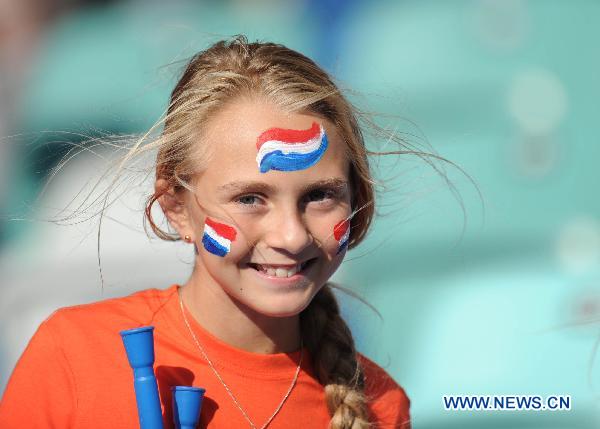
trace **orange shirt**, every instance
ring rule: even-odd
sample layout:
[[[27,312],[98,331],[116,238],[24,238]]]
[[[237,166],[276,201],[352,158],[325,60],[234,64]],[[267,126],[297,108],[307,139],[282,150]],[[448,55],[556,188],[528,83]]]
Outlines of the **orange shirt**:
[[[134,327],[154,325],[155,371],[161,399],[165,429],[173,427],[170,386],[181,385],[204,387],[206,391],[202,405],[200,428],[246,428],[250,426],[199,352],[184,323],[178,301],[177,284],[164,290],[150,289],[126,297],[60,309],[41,324],[15,367],[0,403],[0,428],[132,428],[139,427],[132,375],[119,332]],[[257,427],[261,427],[273,413],[287,391],[294,376],[301,353],[257,354],[234,348],[208,333],[188,313],[188,319],[200,343],[222,377]],[[305,348],[302,366],[296,385],[287,400],[268,428],[326,428],[329,421],[323,386],[315,379],[309,353]],[[364,356],[358,355],[366,376],[366,393],[371,399],[369,406],[378,428],[409,428],[409,401],[403,389],[382,369]]]

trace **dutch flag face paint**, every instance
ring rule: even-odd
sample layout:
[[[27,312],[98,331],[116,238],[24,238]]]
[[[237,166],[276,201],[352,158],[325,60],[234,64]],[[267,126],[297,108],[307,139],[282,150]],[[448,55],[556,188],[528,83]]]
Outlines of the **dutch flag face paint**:
[[[320,160],[327,148],[328,142],[325,132],[322,126],[313,121],[312,128],[305,130],[293,130],[277,128],[273,128],[266,131],[259,136],[256,144],[258,151],[256,159],[260,172],[265,173],[270,170],[287,171],[293,171],[305,169],[315,164]]]
[[[338,254],[345,250],[347,247],[350,234],[350,222],[347,220],[342,220],[334,226],[334,236],[335,240],[339,242],[338,249],[336,254]]]
[[[236,230],[232,227],[225,224],[219,223],[207,217],[206,216],[202,242],[206,250],[211,253],[218,256],[223,257],[229,253],[231,248],[231,243],[236,239]]]

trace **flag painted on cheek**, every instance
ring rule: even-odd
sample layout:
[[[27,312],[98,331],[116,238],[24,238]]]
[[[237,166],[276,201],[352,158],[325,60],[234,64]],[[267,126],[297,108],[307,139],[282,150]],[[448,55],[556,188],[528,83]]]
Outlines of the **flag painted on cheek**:
[[[236,230],[232,227],[215,221],[207,217],[206,216],[202,242],[205,249],[212,254],[223,257],[229,253],[231,249],[231,242],[235,241],[236,235]]]
[[[268,130],[264,132],[258,137],[256,145],[258,150],[256,160],[261,173],[265,173],[270,170],[287,171],[293,171],[305,169],[317,163],[321,158],[325,152],[328,146],[328,139],[322,126],[313,121],[312,128],[305,130],[297,130],[274,128]]]
[[[339,222],[334,226],[334,236],[335,240],[339,242],[338,249],[336,254],[338,254],[345,250],[347,247],[350,234],[350,222],[347,220],[343,220]]]

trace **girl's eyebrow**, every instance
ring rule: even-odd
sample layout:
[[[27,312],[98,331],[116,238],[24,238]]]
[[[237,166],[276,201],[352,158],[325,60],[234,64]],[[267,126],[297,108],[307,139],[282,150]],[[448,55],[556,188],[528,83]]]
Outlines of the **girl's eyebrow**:
[[[249,192],[254,192],[271,193],[275,192],[276,188],[269,184],[259,181],[233,181],[220,186],[216,191],[220,193]],[[325,187],[329,188],[333,188],[337,190],[342,191],[348,188],[348,182],[346,179],[338,178],[328,178],[326,179],[318,180],[308,184],[303,187],[303,192],[317,188]]]
[[[222,193],[229,193],[246,192],[250,190],[257,192],[268,192],[273,190],[273,187],[263,182],[255,181],[234,181],[225,184],[217,188],[217,192]]]
[[[347,179],[335,178],[329,178],[327,179],[319,180],[311,183],[304,187],[304,191],[306,191],[317,188],[327,188],[334,189],[338,191],[343,191],[347,189],[349,185]]]

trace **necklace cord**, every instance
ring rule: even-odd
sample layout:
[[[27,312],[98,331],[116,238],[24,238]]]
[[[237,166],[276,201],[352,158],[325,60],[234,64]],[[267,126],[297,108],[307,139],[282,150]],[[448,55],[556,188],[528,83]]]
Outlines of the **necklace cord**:
[[[185,324],[197,347],[213,372],[244,417],[253,429],[256,429],[256,425],[252,421],[235,396],[216,369],[198,340],[188,321],[184,308],[181,293],[182,292],[178,291],[179,301],[181,311]],[[283,398],[273,413],[261,427],[260,429],[265,429],[271,422],[279,412],[290,395],[297,381],[301,367],[303,356],[303,342],[301,336],[300,341],[301,352],[299,362],[297,367],[291,384]]]

